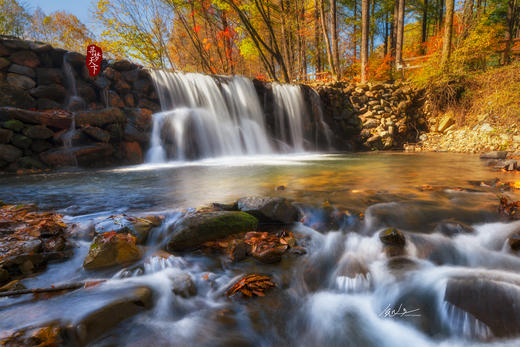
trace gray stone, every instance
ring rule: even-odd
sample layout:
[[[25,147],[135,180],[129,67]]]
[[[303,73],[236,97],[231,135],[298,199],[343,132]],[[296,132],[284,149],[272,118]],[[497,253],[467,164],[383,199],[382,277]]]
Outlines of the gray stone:
[[[10,61],[16,64],[26,66],[31,68],[35,68],[40,65],[40,63],[39,59],[35,53],[27,50],[28,51],[18,51],[14,53],[9,57]]]
[[[11,145],[1,144],[0,145],[0,159],[5,161],[8,162],[14,162],[22,156],[22,151],[19,149]]]
[[[62,69],[54,68],[37,68],[36,71],[37,80],[38,84],[46,85],[55,84],[62,84],[63,80],[63,74]]]
[[[24,135],[32,139],[39,139],[43,140],[51,138],[54,134],[52,130],[43,125],[36,125],[28,127],[24,131]]]
[[[11,140],[12,144],[19,148],[23,149],[27,149],[31,146],[32,142],[33,141],[29,138],[23,135],[19,134],[15,134]]]
[[[29,67],[16,64],[13,64],[9,67],[8,72],[10,72],[27,76],[31,78],[35,78],[36,76],[34,69],[33,69]]]
[[[483,153],[480,155],[480,159],[506,159],[507,153],[509,152],[505,151],[494,151],[490,152]]]
[[[245,197],[238,200],[237,205],[239,210],[255,216],[261,221],[269,222],[290,223],[297,222],[300,218],[300,210],[285,198],[277,197]]]
[[[62,102],[65,98],[67,93],[65,89],[62,85],[56,84],[51,84],[49,85],[39,85],[35,88],[30,91],[31,95],[38,98],[45,98],[53,100],[58,102]]]
[[[29,77],[26,76],[13,73],[8,73],[6,80],[12,86],[26,90],[34,88],[36,84],[36,82]]]

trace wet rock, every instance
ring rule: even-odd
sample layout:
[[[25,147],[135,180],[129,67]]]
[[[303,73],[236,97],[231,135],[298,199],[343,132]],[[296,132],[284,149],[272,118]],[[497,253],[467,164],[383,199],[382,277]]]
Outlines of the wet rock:
[[[67,328],[69,337],[71,337],[71,345],[84,345],[96,339],[114,327],[122,321],[135,315],[151,308],[153,303],[153,291],[147,287],[138,287],[136,288],[124,289],[117,296],[102,307],[94,311],[89,313],[78,321],[74,322]]]
[[[124,137],[124,133],[123,126],[121,123],[112,123],[105,127],[105,129],[109,132],[112,142],[118,142],[122,141]]]
[[[22,151],[19,149],[11,145],[1,144],[0,145],[0,159],[7,162],[14,162],[22,156]]]
[[[0,292],[13,291],[18,290],[22,290],[27,288],[21,283],[20,284],[20,280],[13,280],[6,284],[1,287],[0,288]]]
[[[81,146],[69,148],[62,148],[41,153],[40,158],[46,165],[53,167],[74,166],[78,165],[86,167],[93,167],[106,165],[110,164],[113,147],[109,144],[98,144],[94,145]]]
[[[110,138],[110,134],[106,131],[100,128],[93,126],[88,126],[84,128],[81,130],[95,140],[106,143],[109,142]]]
[[[30,93],[33,97],[40,98],[45,98],[53,100],[57,102],[63,102],[66,96],[66,92],[65,88],[61,85],[57,84],[52,84],[48,85],[38,85],[35,89],[31,89]]]
[[[138,244],[143,244],[147,239],[149,231],[156,225],[151,221],[145,218],[129,217],[125,215],[114,215],[116,216],[111,216],[100,222],[95,225],[95,230],[96,234],[102,234],[110,232],[113,232],[125,234],[129,233],[135,237]]]
[[[110,90],[108,93],[108,104],[110,107],[123,108],[126,106],[125,104],[117,92]]]
[[[48,139],[53,137],[54,133],[50,129],[43,125],[34,125],[36,126],[31,126],[25,129],[24,130],[24,135],[32,139],[38,139],[43,140]]]
[[[106,108],[99,110],[92,110],[88,111],[78,112],[76,116],[76,122],[78,126],[84,126],[88,125],[100,127],[103,127],[108,124],[113,123],[125,123],[125,117],[121,110],[117,108]]]
[[[395,246],[403,247],[405,245],[406,241],[406,240],[402,232],[395,228],[389,228],[379,233],[379,236],[380,240],[384,245]]]
[[[482,153],[480,156],[480,159],[506,159],[508,151],[493,151],[491,152]]]
[[[69,129],[71,125],[72,121],[72,117],[68,115],[64,115],[55,113],[42,112],[38,112],[12,107],[0,107],[0,120],[10,120],[12,119],[20,121],[24,123],[44,125],[55,128],[62,129]]]
[[[114,232],[110,232],[95,237],[90,247],[89,252],[83,263],[83,267],[88,270],[96,270],[117,265],[121,265],[137,261],[141,258],[141,253],[135,243],[135,238],[130,234],[119,234]]]
[[[510,247],[513,251],[517,251],[520,250],[520,231],[516,231],[518,232],[515,232],[511,235],[510,235],[508,239],[508,243]]]
[[[237,240],[231,244],[229,253],[229,257],[232,262],[238,262],[245,259],[247,256],[247,247],[246,243],[240,240]]]
[[[26,76],[13,73],[8,73],[7,76],[6,81],[12,86],[26,90],[27,90],[31,89],[35,87],[36,83],[34,80],[29,77]]]
[[[172,285],[172,292],[175,294],[180,296],[184,298],[188,298],[197,295],[197,289],[193,281],[191,276],[187,273],[179,273],[174,275],[170,278]]]
[[[517,304],[520,300],[520,286],[515,284],[502,281],[483,278],[455,278],[448,281],[446,288],[444,299],[447,302],[468,313],[489,327],[492,333],[497,337],[507,337],[518,336],[520,333],[520,311]]]
[[[141,79],[133,83],[133,89],[139,93],[142,94],[146,94],[152,87],[152,85],[150,81],[148,80]]]
[[[287,245],[282,245],[275,247],[256,247],[251,250],[250,253],[255,259],[262,263],[269,264],[280,262],[282,254],[288,249]]]
[[[447,220],[449,221],[444,221],[437,224],[434,231],[450,237],[460,234],[465,234],[474,233],[474,228],[468,225],[452,220]]]
[[[247,197],[238,199],[237,206],[240,211],[246,212],[254,216],[263,222],[276,222],[288,224],[298,221],[300,217],[300,213],[298,208],[285,198],[259,197]]]
[[[9,58],[10,61],[16,64],[26,66],[31,68],[35,68],[40,65],[40,62],[37,55],[34,52],[30,51],[20,51],[13,53]]]
[[[251,231],[257,229],[258,221],[255,217],[243,212],[218,211],[216,212],[210,212],[189,214],[177,222],[170,226],[168,231],[170,235],[168,238],[167,247],[167,251],[182,251],[196,248],[205,242],[223,238],[232,234]]]
[[[9,142],[11,139],[13,135],[13,133],[11,130],[5,129],[0,129],[0,144],[4,144]]]
[[[26,108],[30,108],[35,107],[36,103],[34,99],[28,92],[23,89],[12,86],[5,82],[0,82],[0,105],[5,106],[12,106]]]
[[[125,141],[121,143],[121,150],[124,162],[128,164],[139,164],[143,162],[143,158],[142,151],[140,144],[137,142],[129,142]]]
[[[235,203],[231,204],[217,203],[216,202],[211,204],[213,208],[214,208],[218,211],[237,211],[237,204]]]

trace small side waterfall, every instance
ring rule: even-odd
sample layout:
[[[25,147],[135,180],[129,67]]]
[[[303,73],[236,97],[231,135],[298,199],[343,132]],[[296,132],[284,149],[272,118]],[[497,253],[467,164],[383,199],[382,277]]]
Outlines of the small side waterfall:
[[[309,120],[302,89],[298,86],[273,83],[271,100],[274,111],[270,118],[264,113],[253,82],[247,78],[239,76],[227,77],[217,77],[194,73],[187,73],[159,71],[151,71],[151,76],[155,84],[163,112],[153,114],[153,128],[150,143],[150,149],[147,154],[147,162],[160,163],[169,160],[188,160],[211,157],[281,153],[302,152],[306,149],[315,149],[305,141],[305,125]],[[310,142],[314,142],[314,138],[310,136]]]

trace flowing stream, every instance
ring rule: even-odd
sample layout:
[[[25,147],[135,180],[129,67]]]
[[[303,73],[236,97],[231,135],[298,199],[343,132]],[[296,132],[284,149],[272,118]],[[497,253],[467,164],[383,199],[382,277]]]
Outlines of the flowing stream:
[[[476,156],[438,153],[411,154],[377,153],[348,155],[306,155],[230,157],[105,170],[60,172],[27,176],[0,177],[0,194],[5,202],[34,202],[44,209],[56,209],[65,215],[65,220],[84,229],[114,213],[166,215],[164,226],[153,230],[146,246],[143,260],[132,266],[95,272],[83,270],[82,263],[89,246],[89,241],[77,240],[73,256],[69,261],[49,265],[45,271],[22,281],[27,287],[41,287],[88,279],[109,279],[105,284],[39,300],[27,296],[0,298],[0,331],[58,320],[79,329],[82,318],[118,297],[127,288],[144,285],[153,291],[153,307],[116,325],[90,344],[94,346],[122,345],[137,346],[274,346],[417,346],[520,345],[514,336],[496,337],[497,326],[481,322],[489,318],[472,309],[471,303],[486,303],[486,313],[498,321],[506,316],[505,326],[518,321],[520,310],[512,302],[520,297],[520,259],[507,245],[507,237],[520,227],[520,222],[506,222],[497,215],[497,193],[479,183],[496,177],[507,182],[512,176],[491,171]],[[168,226],[179,218],[185,209],[206,205],[212,202],[230,202],[249,195],[285,197],[296,201],[311,219],[290,228],[306,251],[304,255],[286,254],[280,263],[267,265],[248,259],[232,264],[222,256],[198,252],[180,253],[165,258],[154,255]],[[262,297],[250,299],[227,298],[224,292],[234,280],[246,273],[264,273],[272,275],[277,286]],[[405,232],[407,240],[404,257],[389,257],[384,251],[377,233],[387,227],[395,227]],[[198,294],[187,298],[174,294],[171,289],[172,278],[187,273],[192,277]],[[448,236],[439,229],[438,222],[455,220],[473,227],[473,232]],[[328,226],[323,212],[330,208],[347,214],[338,225]],[[464,310],[448,302],[447,297],[457,297],[470,309]],[[509,195],[518,201],[520,195],[513,191]],[[239,89],[243,81],[228,86]],[[259,141],[250,148],[261,149]],[[404,308],[410,313],[400,316]]]

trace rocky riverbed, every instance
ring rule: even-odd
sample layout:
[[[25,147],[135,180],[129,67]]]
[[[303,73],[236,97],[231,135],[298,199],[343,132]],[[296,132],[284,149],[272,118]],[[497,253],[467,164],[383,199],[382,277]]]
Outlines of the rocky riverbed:
[[[217,165],[205,170],[204,166],[77,172],[4,177],[0,190],[9,200],[0,210],[2,233],[2,291],[0,295],[0,329],[3,343],[9,346],[50,344],[65,345],[147,344],[168,345],[270,345],[277,343],[311,346],[350,343],[355,345],[408,344],[432,346],[441,342],[453,345],[490,342],[515,344],[520,333],[515,305],[520,286],[515,270],[518,266],[520,195],[515,176],[486,165],[487,159],[469,156],[427,153],[421,154],[371,154],[342,157],[317,156],[288,163]],[[15,204],[14,195],[19,202],[31,199],[41,206]],[[245,185],[237,187],[238,176]],[[486,157],[501,157],[499,152]]]

